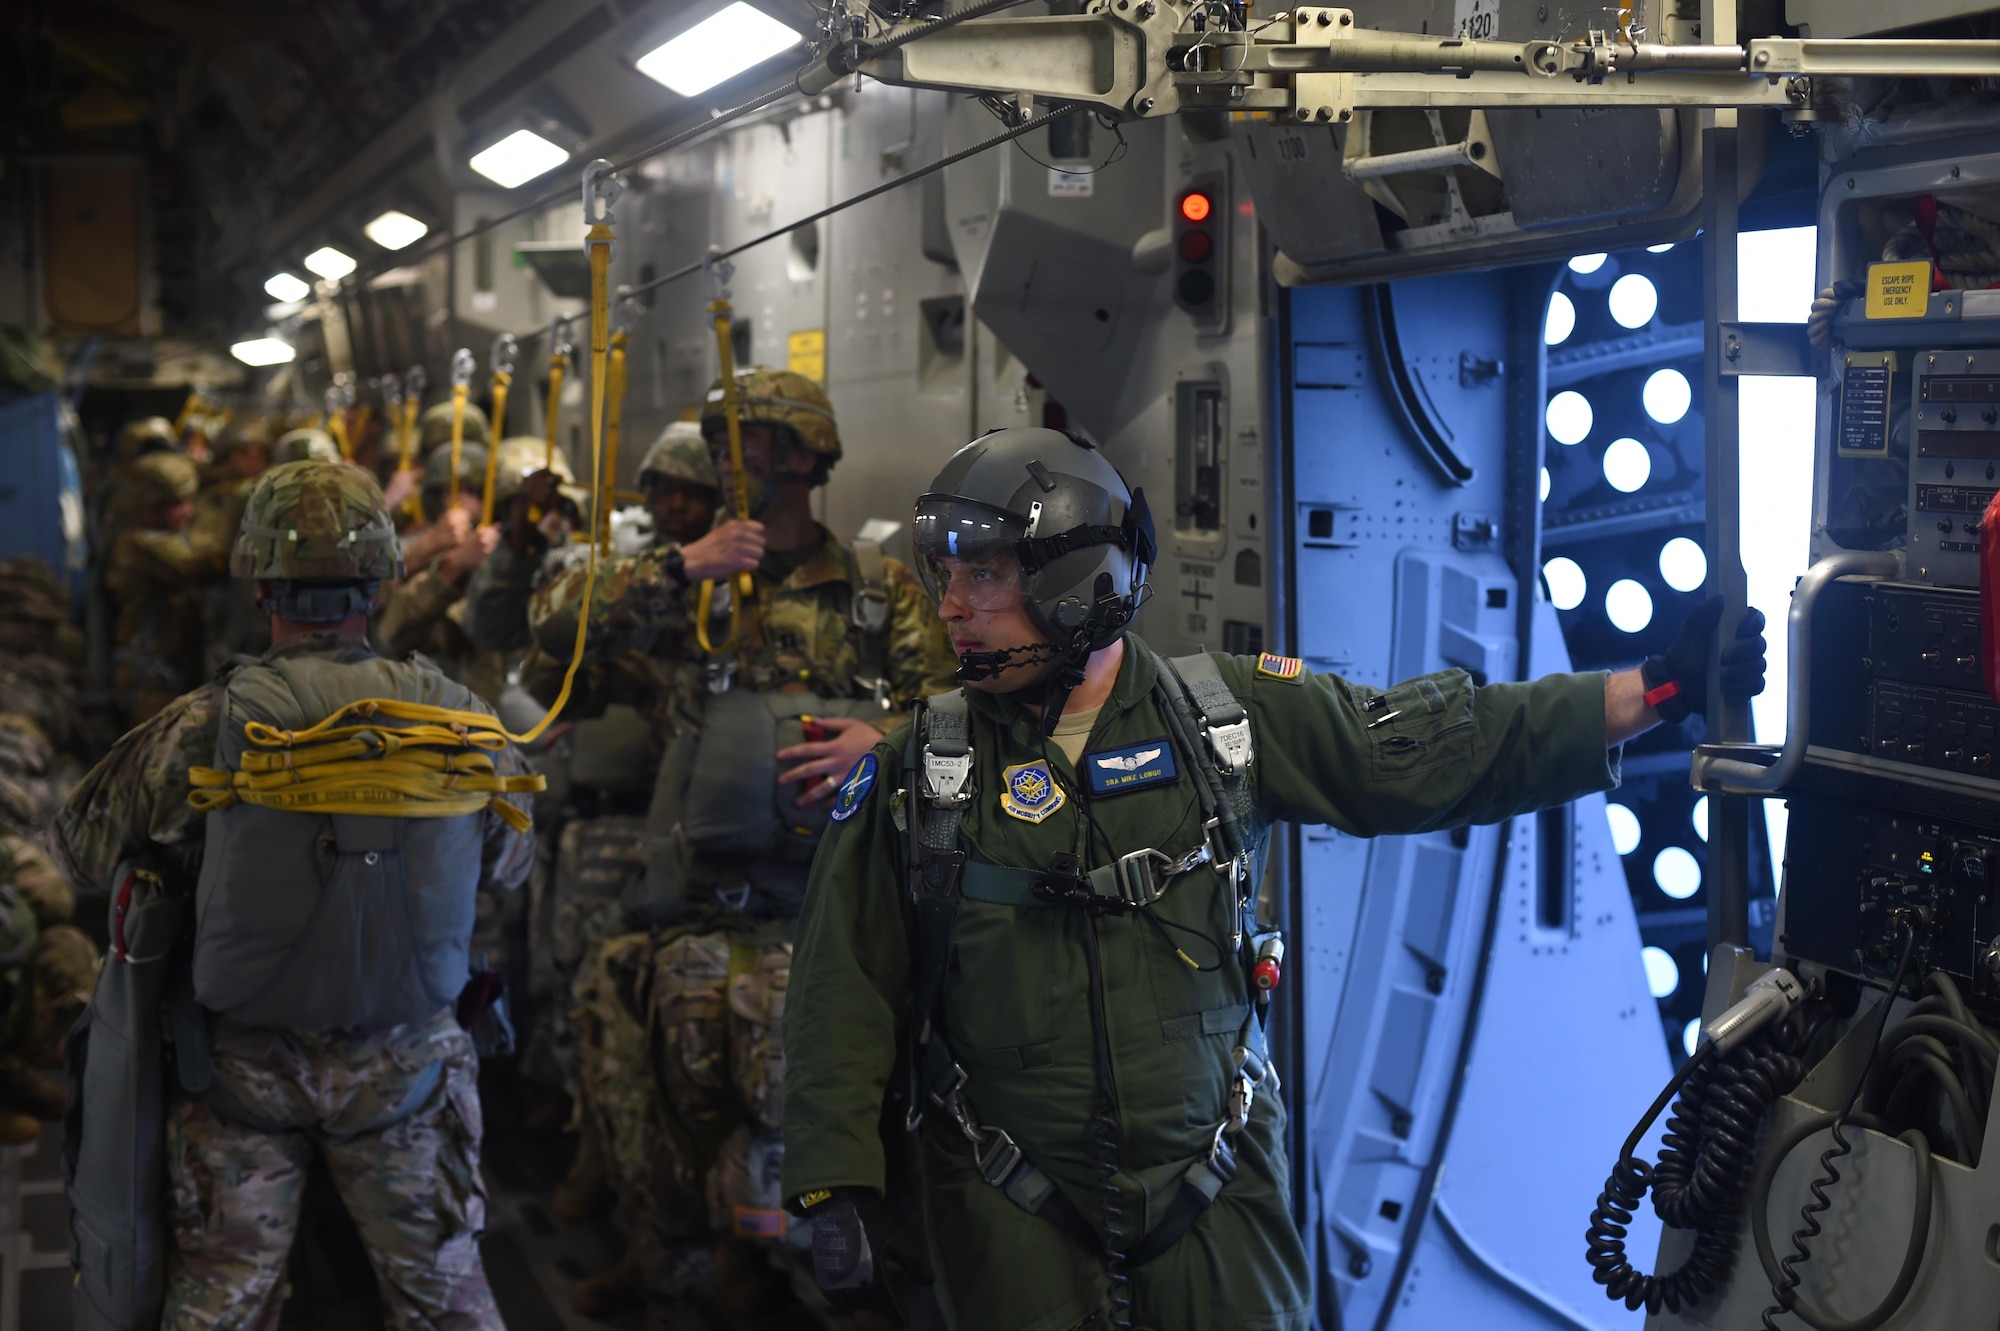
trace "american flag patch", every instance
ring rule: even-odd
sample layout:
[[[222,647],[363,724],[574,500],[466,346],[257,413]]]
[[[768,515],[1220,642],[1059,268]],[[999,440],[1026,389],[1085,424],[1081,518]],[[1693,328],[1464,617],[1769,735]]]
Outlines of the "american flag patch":
[[[1303,670],[1302,662],[1299,658],[1287,657],[1269,653],[1262,653],[1259,658],[1256,668],[1257,674],[1277,679],[1289,681],[1297,679]]]

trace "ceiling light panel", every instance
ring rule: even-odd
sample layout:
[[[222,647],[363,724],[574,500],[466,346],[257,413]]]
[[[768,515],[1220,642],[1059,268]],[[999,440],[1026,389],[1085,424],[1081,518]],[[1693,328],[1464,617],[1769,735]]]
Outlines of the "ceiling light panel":
[[[276,301],[288,304],[306,299],[311,293],[310,285],[290,272],[280,272],[267,279],[263,289]]]
[[[262,337],[239,342],[231,345],[231,355],[242,362],[255,368],[292,362],[295,355],[293,347],[280,339],[269,337]]]
[[[802,35],[748,4],[738,0],[701,23],[652,50],[636,62],[636,68],[681,96],[693,97],[799,44]]]
[[[568,151],[527,129],[520,129],[472,157],[468,163],[473,170],[505,188],[512,189],[553,169],[569,159]]]
[[[425,223],[400,211],[391,209],[378,216],[364,226],[364,234],[372,241],[383,248],[391,251],[400,250],[424,237],[430,229]]]
[[[329,246],[318,249],[307,256],[301,261],[307,269],[325,280],[336,281],[354,272],[358,265],[355,259]]]

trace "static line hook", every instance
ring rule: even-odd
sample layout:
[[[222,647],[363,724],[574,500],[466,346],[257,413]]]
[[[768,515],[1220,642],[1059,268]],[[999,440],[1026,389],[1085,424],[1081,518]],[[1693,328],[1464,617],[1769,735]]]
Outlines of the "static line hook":
[[[711,300],[726,301],[730,299],[730,284],[734,270],[733,264],[722,256],[719,245],[711,245],[703,261],[703,268],[710,290]]]
[[[613,172],[612,163],[600,157],[587,164],[582,174],[582,200],[585,224],[589,226],[610,225],[613,220],[613,208],[624,192],[624,184]]]
[[[427,373],[421,364],[411,365],[404,377],[407,394],[421,405],[422,399],[428,384]]]
[[[379,376],[377,382],[384,404],[392,413],[400,410],[404,395],[404,391],[401,379],[395,373],[391,372]]]
[[[570,358],[574,348],[568,339],[569,318],[560,315],[552,318],[548,331],[549,351],[552,360],[559,357],[566,360]]]
[[[518,352],[517,338],[512,333],[502,333],[497,336],[492,344],[489,357],[490,372],[496,375],[511,375]]]
[[[476,361],[469,348],[461,347],[454,354],[451,367],[451,379],[454,387],[469,385],[476,370]]]

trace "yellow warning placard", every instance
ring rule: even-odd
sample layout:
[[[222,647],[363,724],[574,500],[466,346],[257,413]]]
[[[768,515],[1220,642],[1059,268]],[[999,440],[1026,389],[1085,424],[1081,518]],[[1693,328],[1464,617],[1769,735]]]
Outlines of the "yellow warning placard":
[[[1870,320],[1920,318],[1927,314],[1931,277],[1931,265],[1927,262],[1884,262],[1870,265],[1867,271],[1865,317]]]
[[[826,368],[826,340],[824,329],[793,331],[788,338],[788,370],[818,382],[824,380]]]

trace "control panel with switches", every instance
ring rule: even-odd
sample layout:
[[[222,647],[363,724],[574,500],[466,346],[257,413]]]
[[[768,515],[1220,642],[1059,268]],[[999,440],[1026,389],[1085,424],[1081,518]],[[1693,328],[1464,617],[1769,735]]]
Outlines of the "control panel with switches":
[[[2000,826],[1973,809],[1974,821],[1945,820],[1897,807],[1818,799],[1793,804],[1785,865],[1786,901],[1779,938],[1787,956],[1859,978],[1880,978],[1896,965],[1898,934],[1890,912],[1912,907],[1921,921],[1913,970],[1944,970],[1958,982],[1967,1002],[1992,1017],[2000,1015],[2000,907],[1995,892],[2000,863]],[[1898,803],[1925,803],[1912,787],[1913,798]]]
[[[1986,508],[2000,488],[2000,350],[1957,350],[1919,352],[1914,365],[1907,541],[1910,578],[1936,586],[1976,587],[1979,530]]]

